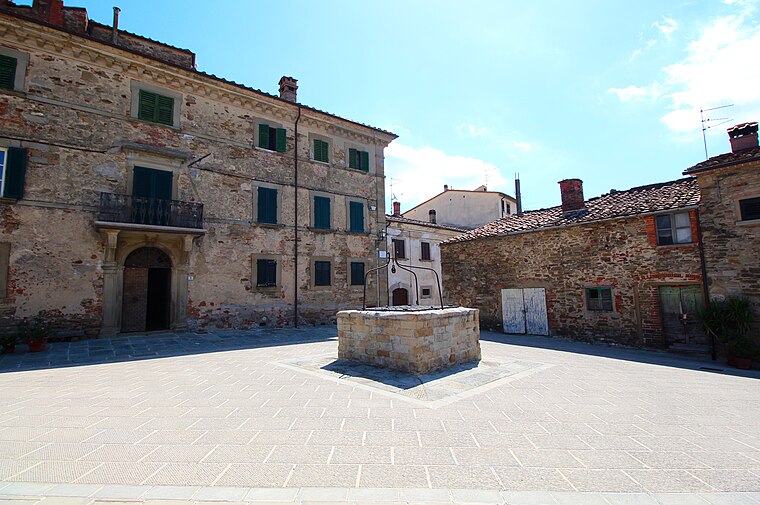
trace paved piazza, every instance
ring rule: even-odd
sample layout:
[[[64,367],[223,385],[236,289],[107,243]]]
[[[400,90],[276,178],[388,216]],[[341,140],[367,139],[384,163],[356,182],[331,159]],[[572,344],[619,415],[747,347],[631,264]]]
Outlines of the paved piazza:
[[[164,503],[168,500],[288,503],[324,502],[349,503],[674,504],[760,504],[760,373],[723,370],[721,365],[661,354],[483,332],[483,366],[417,378],[372,374],[329,359],[337,354],[336,327],[218,332],[209,334],[153,335],[52,345],[48,353],[1,356],[0,365],[0,503],[90,504],[127,502]]]

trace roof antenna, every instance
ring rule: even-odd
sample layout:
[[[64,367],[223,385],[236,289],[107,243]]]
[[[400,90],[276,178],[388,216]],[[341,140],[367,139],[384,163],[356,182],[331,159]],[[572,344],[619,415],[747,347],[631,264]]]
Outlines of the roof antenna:
[[[700,113],[702,128],[703,140],[706,160],[709,159],[706,142],[706,130],[715,127],[719,126],[728,122],[733,119],[727,118],[709,118],[705,119],[704,112],[707,112],[730,107],[733,107],[734,104],[730,104],[707,109],[700,109]],[[706,124],[711,121],[721,121],[720,123],[714,124]]]
[[[395,194],[393,190],[393,187],[394,181],[401,182],[402,182],[402,180],[391,178],[389,178],[390,182],[390,186],[391,202],[399,200]]]

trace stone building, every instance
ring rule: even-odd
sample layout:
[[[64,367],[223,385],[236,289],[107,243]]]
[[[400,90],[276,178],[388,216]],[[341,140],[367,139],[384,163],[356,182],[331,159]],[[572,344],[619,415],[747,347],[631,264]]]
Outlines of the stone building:
[[[518,204],[516,199],[504,193],[492,191],[488,191],[484,185],[472,190],[465,190],[451,189],[445,184],[444,191],[403,213],[403,217],[419,221],[436,223],[447,226],[458,228],[473,229],[509,215],[518,213]]]
[[[707,344],[694,313],[704,299],[697,218],[699,193],[694,177],[618,191],[585,201],[580,179],[560,181],[562,206],[526,212],[521,216],[511,215],[445,242],[441,245],[444,288],[449,302],[480,309],[481,323],[486,327],[501,327],[508,333],[548,334],[586,340],[597,339],[637,346],[677,348],[707,353]]]
[[[376,263],[380,251],[384,251],[384,149],[396,135],[296,103],[297,80],[282,77],[278,97],[196,70],[194,53],[118,29],[116,9],[113,28],[90,20],[85,9],[64,6],[62,0],[35,0],[31,7],[0,0],[0,173],[3,177],[0,204],[0,316],[5,326],[40,313],[61,328],[90,335],[135,331],[217,327],[242,327],[330,321],[338,308],[360,306],[362,291],[353,278],[357,270]]]
[[[412,273],[399,269],[388,271],[388,305],[418,304],[423,305],[439,305],[441,298],[438,281],[442,282],[440,243],[463,233],[465,229],[442,225],[434,222],[419,221],[401,216],[400,202],[393,202],[394,210],[393,215],[386,215],[387,231],[387,248],[391,256],[395,256],[401,265],[407,267],[422,267],[434,269],[438,276],[430,271],[419,269],[412,269],[416,275],[417,281]]]
[[[700,211],[708,289],[710,298],[741,297],[750,300],[756,315],[756,329],[760,334],[760,148],[758,144],[758,122],[751,122],[738,125],[728,129],[731,147],[731,152],[712,157],[687,169],[683,174],[695,176],[701,193]]]

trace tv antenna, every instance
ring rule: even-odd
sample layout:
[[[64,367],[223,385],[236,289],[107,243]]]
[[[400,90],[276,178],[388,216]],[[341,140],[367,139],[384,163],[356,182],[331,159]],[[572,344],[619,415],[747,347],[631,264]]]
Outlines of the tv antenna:
[[[390,184],[391,202],[395,201],[399,201],[393,190],[393,187],[394,181],[399,182],[403,182],[402,180],[393,178],[389,178],[390,180]]]
[[[705,152],[706,160],[709,159],[706,142],[706,130],[727,123],[732,120],[729,118],[709,118],[705,119],[704,112],[708,112],[729,107],[733,107],[734,104],[730,104],[706,109],[700,109],[700,114],[702,127],[703,141]],[[714,121],[721,121],[716,124],[707,124]]]

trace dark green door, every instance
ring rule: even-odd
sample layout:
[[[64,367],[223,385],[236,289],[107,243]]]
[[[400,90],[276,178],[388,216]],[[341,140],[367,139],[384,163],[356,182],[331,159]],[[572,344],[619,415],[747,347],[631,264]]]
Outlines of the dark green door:
[[[134,223],[167,226],[171,226],[171,216],[172,182],[173,176],[172,172],[136,166],[133,171],[132,206],[132,219]]]
[[[703,306],[702,290],[700,285],[686,285],[684,286],[663,286],[659,287],[660,306],[663,328],[668,346],[676,349],[708,352],[707,342],[698,318],[698,310]]]

